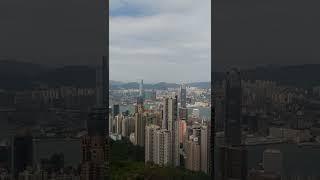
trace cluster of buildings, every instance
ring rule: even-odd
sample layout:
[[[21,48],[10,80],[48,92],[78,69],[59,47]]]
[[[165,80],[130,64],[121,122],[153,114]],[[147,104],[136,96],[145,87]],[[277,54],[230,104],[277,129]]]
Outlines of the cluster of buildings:
[[[17,180],[80,180],[80,177],[76,169],[61,169],[59,172],[48,174],[48,172],[43,170],[37,169],[39,170],[33,170],[32,168],[28,168],[22,172],[19,173],[17,177]],[[12,179],[10,174],[6,171],[2,171],[2,172],[0,175],[0,179],[3,180],[10,180]]]
[[[79,139],[72,139],[68,140],[62,139],[39,139],[33,136],[29,131],[21,132],[11,138],[7,145],[0,145],[0,154],[1,158],[0,163],[0,179],[10,180],[14,179],[23,180],[38,180],[61,179],[61,180],[76,179],[80,179],[80,172],[78,168],[80,156],[80,143]],[[61,145],[58,147],[54,145]],[[55,148],[50,150],[49,148]]]
[[[132,143],[137,146],[144,147],[145,151],[145,162],[161,166],[182,167],[192,171],[201,171],[208,174],[209,172],[209,163],[208,159],[210,150],[209,141],[210,136],[209,127],[210,122],[200,119],[200,114],[199,109],[194,109],[192,115],[188,115],[187,100],[187,89],[183,84],[180,88],[178,96],[173,93],[170,95],[161,95],[156,99],[160,99],[155,108],[145,108],[145,99],[142,81],[140,84],[139,95],[136,102],[135,110],[133,114],[127,113],[127,114],[119,112],[119,105],[114,105],[109,112],[113,113],[109,115],[111,120],[109,127],[109,131],[114,140],[119,140],[122,138],[129,138]]]
[[[252,81],[243,79],[240,72],[234,69],[226,74],[225,80],[215,86],[214,93],[214,124],[201,117],[199,108],[190,113],[190,104],[207,107],[212,101],[208,98],[209,90],[193,89],[189,93],[183,84],[177,93],[170,91],[149,91],[145,91],[141,81],[139,90],[121,90],[119,96],[124,103],[131,104],[134,96],[134,110],[122,112],[120,105],[114,104],[108,113],[107,105],[108,97],[104,90],[108,87],[107,66],[105,60],[102,71],[97,74],[97,88],[77,88],[65,87],[50,89],[40,89],[9,94],[0,91],[0,118],[10,121],[17,119],[35,119],[34,114],[40,119],[53,119],[56,123],[50,126],[48,122],[45,128],[39,128],[38,138],[25,134],[21,136],[12,136],[11,144],[0,144],[0,180],[18,179],[25,180],[29,179],[42,180],[52,179],[65,180],[101,180],[107,178],[109,166],[109,137],[114,140],[129,139],[133,144],[145,148],[145,164],[155,164],[162,167],[183,167],[189,170],[214,175],[216,179],[253,180],[279,180],[304,179],[313,180],[320,177],[318,169],[320,160],[319,152],[320,146],[320,87],[315,87],[311,91],[300,88],[280,85],[273,81],[259,80]],[[49,160],[41,162],[37,159],[36,152],[38,145],[39,137],[70,138],[77,142],[78,160],[78,168],[61,167],[57,165],[58,161]],[[72,121],[76,124],[83,124],[81,133],[70,124],[66,125],[65,120]],[[61,126],[56,124],[61,118]],[[153,107],[146,108],[146,104]],[[214,162],[210,161],[214,155]]]
[[[0,113],[1,123],[13,125],[12,129],[5,127],[0,126],[6,133],[0,133],[0,179],[9,180],[102,180],[108,179],[109,160],[108,123],[108,113],[107,104],[108,96],[105,90],[108,89],[108,64],[107,60],[104,56],[100,69],[98,67],[96,79],[96,88],[80,88],[72,87],[50,88],[42,88],[30,90],[19,91],[11,93],[0,91]]]
[[[319,160],[318,154],[320,145],[319,138],[319,103],[316,99],[316,88],[312,92],[299,88],[287,86],[282,86],[272,81],[260,80],[251,81],[243,79],[241,73],[236,69],[227,73],[225,79],[215,86],[214,92],[215,126],[215,161],[214,163],[216,179],[236,179],[243,180],[247,179],[258,180],[316,179],[320,177],[317,169]],[[313,161],[313,164],[307,163]]]
[[[85,124],[89,113],[88,109],[94,105],[96,100],[94,88],[82,88],[61,86],[56,88],[40,88],[29,90],[28,89],[9,92],[10,91],[0,91],[0,118],[2,119],[2,123],[6,123],[13,126],[34,127],[37,125],[39,135],[44,136],[48,133],[53,133],[59,136],[73,136],[78,133],[78,131],[85,128]],[[3,137],[0,132],[0,138]]]

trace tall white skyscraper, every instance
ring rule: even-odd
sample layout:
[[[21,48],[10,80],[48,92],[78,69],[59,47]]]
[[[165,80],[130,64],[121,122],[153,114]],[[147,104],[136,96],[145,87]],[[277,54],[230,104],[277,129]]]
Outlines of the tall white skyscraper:
[[[160,129],[162,130],[156,130],[154,134],[153,144],[154,142],[153,149],[153,162],[161,166],[167,166],[172,165],[172,149],[171,132],[165,129]]]
[[[123,134],[122,133],[122,122],[124,118],[123,115],[117,115],[114,120],[115,120],[115,133],[119,135]]]
[[[147,125],[145,129],[145,162],[153,162],[154,156],[154,149],[155,143],[154,143],[156,131],[160,130],[160,127],[156,125]]]
[[[176,166],[180,166],[180,149],[179,132],[179,121],[175,121],[174,124],[174,129],[172,133],[172,140],[173,138],[172,142],[173,156],[173,166],[178,167]]]
[[[122,137],[129,137],[131,132],[132,132],[132,127],[135,125],[132,125],[133,119],[129,117],[126,117],[122,119],[122,132],[121,130]]]

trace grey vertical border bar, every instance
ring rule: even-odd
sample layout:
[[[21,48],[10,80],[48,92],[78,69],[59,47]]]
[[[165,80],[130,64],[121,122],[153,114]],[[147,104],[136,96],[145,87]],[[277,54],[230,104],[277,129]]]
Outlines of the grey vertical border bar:
[[[215,96],[214,91],[215,74],[214,72],[214,61],[215,41],[215,34],[213,29],[214,27],[214,6],[215,0],[212,0],[211,3],[211,113],[210,132],[210,150],[209,167],[211,179],[214,180],[215,178],[214,156],[215,136],[215,116],[214,97]]]
[[[105,31],[106,35],[105,50],[106,54],[103,58],[103,71],[104,69],[103,78],[104,76],[103,89],[104,93],[103,102],[107,109],[106,120],[107,120],[106,139],[106,155],[105,153],[106,159],[106,165],[105,180],[107,180],[111,179],[110,176],[110,158],[111,154],[110,153],[110,149],[109,128],[109,0],[101,0],[104,1],[104,6],[105,26]]]

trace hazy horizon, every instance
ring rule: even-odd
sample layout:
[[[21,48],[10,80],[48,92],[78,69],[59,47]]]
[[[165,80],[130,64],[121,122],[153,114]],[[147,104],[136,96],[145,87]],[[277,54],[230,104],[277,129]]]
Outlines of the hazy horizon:
[[[176,84],[184,84],[199,83],[208,83],[212,82],[210,80],[208,81],[200,81],[184,82],[175,82],[159,81],[145,81],[144,79],[144,84],[154,84],[152,85],[161,83]],[[112,82],[110,81],[114,82],[119,83],[140,83],[140,81],[136,80],[138,81],[127,81],[115,80],[111,79],[108,81]]]

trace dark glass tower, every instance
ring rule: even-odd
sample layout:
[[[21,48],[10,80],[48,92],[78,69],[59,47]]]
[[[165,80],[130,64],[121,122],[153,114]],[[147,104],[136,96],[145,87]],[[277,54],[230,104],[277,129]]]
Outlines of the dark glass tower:
[[[139,98],[140,96],[143,100],[145,98],[145,94],[144,89],[143,80],[141,80],[139,86]]]
[[[186,86],[183,84],[180,88],[180,103],[181,107],[179,109],[179,118],[182,120],[186,120],[187,122],[188,118],[188,109],[186,107],[186,103],[187,99],[186,94],[187,93],[186,90]]]
[[[102,95],[103,101],[103,106],[108,107],[109,101],[109,65],[108,60],[106,56],[103,56],[102,63],[102,79],[103,89],[102,87],[103,91]]]
[[[226,145],[236,146],[241,144],[241,98],[242,100],[241,91],[241,79],[240,72],[236,69],[232,69],[231,71],[227,73],[226,79],[225,94],[225,141]]]
[[[182,108],[186,108],[186,92],[187,94],[185,85],[182,85],[180,89],[180,100],[181,106]]]
[[[98,107],[91,110],[91,113],[89,113],[89,120],[87,121],[87,125],[88,135],[91,136],[106,136],[106,128],[108,124],[107,122],[107,118],[106,113],[107,115],[107,109],[105,108],[98,108]]]
[[[247,180],[247,151],[245,147],[241,143],[241,101],[242,97],[241,90],[241,78],[240,73],[237,69],[233,69],[226,74],[225,89],[224,100],[225,107],[224,111],[225,117],[224,129],[225,137],[225,144],[216,144],[215,151],[214,150],[215,157],[214,161],[216,165],[214,168],[214,176],[219,180],[226,180],[230,179],[239,180]],[[215,95],[215,101],[218,101],[217,96],[219,95]]]
[[[120,114],[120,108],[119,104],[114,104],[113,107],[113,115],[114,117]]]
[[[216,157],[217,159],[215,160],[217,164],[215,172],[216,179],[221,180],[247,180],[247,173],[248,175],[247,168],[247,158],[248,154],[247,150],[243,147],[220,147],[218,148],[219,154],[220,155]]]
[[[32,167],[33,157],[33,137],[30,135],[18,135],[13,138],[12,149],[12,160],[13,174],[16,179],[18,175],[18,173],[19,173],[25,170],[28,166]]]
[[[108,110],[108,64],[107,60],[104,56],[101,65],[97,70],[97,78],[96,76],[97,89],[96,93],[97,97],[97,101],[96,106],[92,109],[87,122],[87,128],[88,134],[82,138],[81,147],[82,152],[81,173],[81,180],[101,180],[108,179],[109,159],[109,146],[108,135],[109,135]]]

